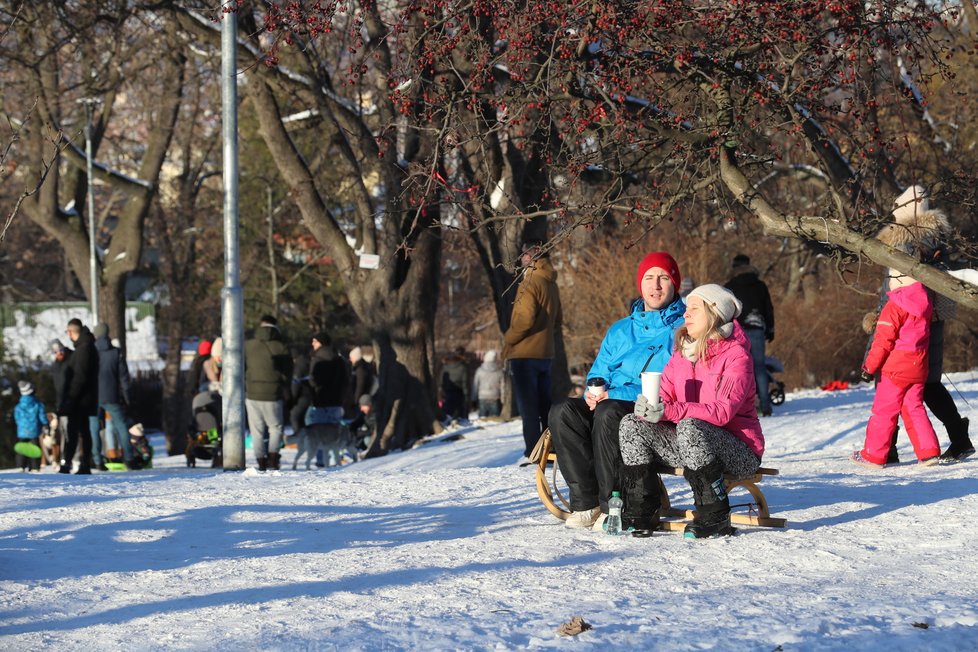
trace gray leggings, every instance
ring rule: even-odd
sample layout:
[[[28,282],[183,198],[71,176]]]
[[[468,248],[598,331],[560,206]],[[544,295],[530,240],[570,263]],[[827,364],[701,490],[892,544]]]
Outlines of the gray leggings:
[[[760,465],[760,460],[746,444],[722,428],[702,420],[690,418],[684,419],[677,424],[666,422],[652,423],[630,414],[621,421],[619,435],[622,459],[625,465],[632,466],[653,463],[698,470],[718,460],[722,462],[725,473],[739,477],[752,475]]]

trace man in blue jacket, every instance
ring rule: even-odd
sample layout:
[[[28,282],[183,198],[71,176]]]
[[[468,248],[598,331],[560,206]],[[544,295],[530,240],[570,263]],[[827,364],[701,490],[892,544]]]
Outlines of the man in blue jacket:
[[[600,528],[608,509],[607,503],[613,489],[619,488],[622,465],[618,435],[620,420],[634,410],[634,403],[641,391],[641,371],[661,372],[672,354],[674,333],[684,322],[685,303],[677,293],[682,279],[677,263],[669,253],[653,252],[645,256],[638,266],[636,280],[641,297],[632,304],[630,314],[612,325],[606,333],[597,356],[588,374],[589,386],[596,378],[605,380],[605,390],[588,390],[582,398],[570,399],[553,407],[548,421],[563,477],[569,488],[572,514],[564,523],[571,528]]]

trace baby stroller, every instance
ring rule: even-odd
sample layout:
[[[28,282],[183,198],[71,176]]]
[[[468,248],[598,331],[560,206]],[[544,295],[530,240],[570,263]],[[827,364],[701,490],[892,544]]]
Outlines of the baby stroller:
[[[221,395],[215,391],[204,391],[199,393],[193,398],[192,405],[193,419],[187,435],[187,442],[185,454],[188,467],[196,467],[196,459],[212,460],[211,468],[223,468],[222,419],[222,406]]]
[[[772,356],[765,356],[765,367],[768,374],[770,403],[774,405],[780,405],[784,403],[785,399],[785,386],[783,382],[774,377],[774,373],[780,373],[784,371],[783,363],[778,359]]]

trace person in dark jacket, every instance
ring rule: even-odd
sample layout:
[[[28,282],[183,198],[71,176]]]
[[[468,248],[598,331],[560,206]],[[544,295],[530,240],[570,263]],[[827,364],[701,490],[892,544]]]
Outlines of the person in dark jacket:
[[[343,402],[347,389],[349,378],[347,367],[342,359],[331,346],[331,339],[327,332],[319,332],[312,339],[312,345],[313,353],[310,359],[309,384],[312,390],[311,407],[319,411],[329,411],[337,424],[343,417]]]
[[[469,391],[469,373],[465,358],[466,353],[464,347],[458,347],[453,353],[446,357],[442,369],[440,386],[442,397],[442,405],[447,422],[466,420],[468,412],[466,408]]]
[[[53,362],[50,372],[53,383],[55,395],[55,411],[62,404],[66,395],[68,361],[72,353],[59,339],[54,339],[50,342],[53,358]],[[57,432],[55,433],[57,440],[58,461],[60,466],[60,458],[65,448],[67,440],[67,416],[57,416]]]
[[[280,464],[279,450],[284,430],[284,407],[292,380],[293,370],[293,360],[277,326],[277,321],[274,317],[267,315],[262,317],[254,337],[244,344],[246,408],[253,449],[259,469],[278,469]],[[265,436],[269,440],[266,448]]]
[[[554,406],[549,419],[552,437],[562,474],[569,488],[572,514],[564,523],[569,528],[601,528],[608,511],[608,502],[613,490],[621,488],[623,464],[619,442],[619,426],[623,418],[632,412],[642,388],[641,372],[662,372],[672,353],[675,331],[684,324],[683,313],[687,307],[676,291],[682,280],[678,264],[668,252],[651,252],[644,257],[637,267],[636,282],[640,297],[633,302],[629,314],[611,325],[603,339],[597,356],[588,373],[588,391],[584,397],[569,399]],[[657,480],[649,476],[650,485],[643,488],[649,496],[658,491]],[[637,490],[627,500],[634,500]]]
[[[133,470],[134,451],[129,436],[126,409],[129,403],[130,376],[127,363],[120,349],[111,344],[107,324],[99,323],[94,327],[95,347],[99,355],[98,392],[100,413],[105,413],[107,417],[105,425],[106,448],[111,449],[113,440],[123,452],[123,461],[128,469]],[[99,470],[107,470],[97,434],[99,430],[99,416],[91,418],[90,428],[93,436],[93,463]]]
[[[345,361],[331,345],[331,339],[327,332],[320,332],[313,336],[311,344],[313,352],[309,362],[308,386],[310,398],[304,417],[304,426],[324,425],[341,426],[344,415],[344,407],[350,383],[351,373]],[[333,465],[339,463],[340,448],[324,449],[317,450],[316,461],[317,466]],[[326,459],[326,453],[335,459]]]
[[[759,270],[752,266],[749,257],[743,254],[734,256],[732,277],[725,287],[731,291],[744,307],[737,320],[747,336],[751,346],[751,354],[754,365],[754,372],[756,389],[761,416],[770,416],[772,412],[769,390],[769,377],[765,365],[766,343],[774,340],[775,326],[773,306],[767,286],[759,277]]]
[[[90,428],[90,417],[96,416],[98,411],[98,353],[95,347],[95,339],[90,331],[78,318],[69,321],[66,332],[74,347],[74,352],[69,359],[66,371],[66,384],[65,393],[57,411],[58,416],[68,416],[67,433],[67,442],[64,453],[64,462],[58,472],[67,474],[71,472],[74,457],[80,440],[81,446],[81,460],[76,474],[90,474],[92,465],[92,434]]]

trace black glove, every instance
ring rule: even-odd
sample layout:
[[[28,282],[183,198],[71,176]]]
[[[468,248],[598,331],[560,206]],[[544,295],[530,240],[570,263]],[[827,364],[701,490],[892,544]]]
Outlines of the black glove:
[[[860,373],[860,379],[865,382],[875,382],[875,376],[864,369]]]
[[[660,401],[653,405],[648,400],[645,396],[640,394],[635,401],[634,413],[637,417],[655,424],[660,421],[664,412],[664,404]]]

